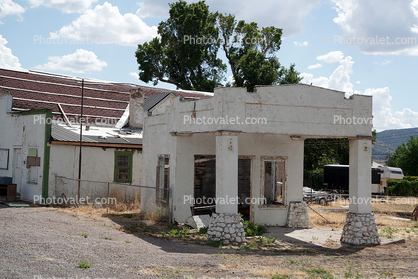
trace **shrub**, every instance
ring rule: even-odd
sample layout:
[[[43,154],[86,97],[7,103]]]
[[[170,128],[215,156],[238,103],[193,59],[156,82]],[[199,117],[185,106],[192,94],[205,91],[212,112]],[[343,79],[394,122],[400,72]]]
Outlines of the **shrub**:
[[[307,171],[304,172],[304,179],[308,179],[312,180],[312,188],[315,190],[319,190],[323,189],[323,179],[324,173],[322,168],[319,169]]]
[[[407,176],[402,180],[388,180],[388,183],[387,194],[391,196],[418,196],[418,182],[415,177],[407,177]]]
[[[199,233],[202,235],[206,235],[208,230],[208,227],[204,227],[199,229]]]
[[[248,236],[253,236],[260,235],[264,234],[267,230],[267,227],[261,225],[257,225],[257,223],[251,223],[248,221],[242,221],[244,226],[245,235]]]

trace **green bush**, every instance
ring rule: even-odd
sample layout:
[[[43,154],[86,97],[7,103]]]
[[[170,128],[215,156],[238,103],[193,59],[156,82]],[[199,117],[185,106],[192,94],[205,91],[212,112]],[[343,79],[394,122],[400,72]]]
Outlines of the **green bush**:
[[[245,236],[253,236],[260,235],[264,234],[267,230],[267,227],[261,225],[257,225],[257,223],[251,223],[248,221],[243,221],[244,228],[245,232]]]
[[[388,180],[388,184],[387,193],[390,196],[418,196],[418,181],[416,180],[418,177],[406,176],[405,176],[403,180]]]
[[[202,235],[206,235],[208,230],[208,227],[204,227],[199,229],[199,233]]]
[[[304,172],[304,179],[308,179],[312,180],[312,189],[317,190],[322,190],[323,188],[323,179],[324,173],[322,168],[314,170]]]
[[[404,176],[403,180],[404,178],[404,180],[413,181],[418,181],[418,176]]]

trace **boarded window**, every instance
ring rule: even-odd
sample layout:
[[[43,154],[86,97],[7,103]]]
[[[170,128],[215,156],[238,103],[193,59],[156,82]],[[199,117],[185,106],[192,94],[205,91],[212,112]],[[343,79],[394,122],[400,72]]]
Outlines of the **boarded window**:
[[[27,158],[26,165],[28,169],[28,177],[27,175],[28,181],[26,182],[33,184],[37,184],[38,182],[38,166],[40,166],[40,157],[37,157],[37,153],[38,153],[36,148],[29,148],[28,150],[28,154]]]
[[[156,198],[158,203],[168,203],[169,201],[169,160],[168,156],[160,156],[158,159],[157,172],[156,187],[159,188],[156,192]]]
[[[114,180],[115,182],[126,183],[131,183],[132,181],[132,170],[133,154],[132,152],[120,151],[115,151],[115,161]]]
[[[281,160],[276,160],[274,161],[264,161],[264,204],[285,204],[285,162]]]

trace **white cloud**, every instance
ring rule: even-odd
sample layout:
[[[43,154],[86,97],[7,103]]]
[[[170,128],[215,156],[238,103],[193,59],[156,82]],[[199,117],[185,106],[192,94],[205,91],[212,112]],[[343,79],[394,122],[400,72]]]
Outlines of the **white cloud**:
[[[313,75],[307,74],[302,75],[303,79],[302,82],[322,87],[338,90],[351,94],[353,93],[353,85],[350,81],[350,75],[352,72],[352,67],[354,63],[351,56],[344,57],[344,54],[340,51],[334,51],[324,55],[318,56],[317,59],[328,63],[339,62],[340,64],[328,78],[326,77],[313,78]],[[315,64],[311,66],[316,66]]]
[[[383,88],[376,88],[366,89],[364,93],[366,95],[373,95],[373,126],[378,130],[393,129],[410,128],[413,126],[402,120],[403,112],[412,112],[411,116],[415,113],[415,121],[418,121],[418,113],[411,111],[410,109],[406,109],[402,112],[395,112],[396,117],[393,116],[391,107],[391,103],[392,98],[389,92],[388,86]],[[407,113],[405,113],[406,118],[407,117]]]
[[[338,62],[344,57],[344,54],[340,51],[332,51],[327,54],[319,56],[316,57],[317,60],[323,61],[327,63],[331,63]]]
[[[294,45],[297,46],[308,46],[308,41],[300,42],[296,42],[295,40]]]
[[[81,49],[77,49],[77,51],[71,54],[65,55],[60,57],[58,56],[54,56],[48,57],[49,62],[46,63],[46,64],[35,66],[35,68],[46,70],[53,70],[67,71],[75,73],[83,73],[87,71],[101,71],[103,67],[107,67],[107,63],[103,61],[98,59],[96,55],[93,52]]]
[[[392,129],[409,128],[413,126],[418,126],[418,112],[415,112],[408,108],[407,108],[400,112],[396,112],[394,117],[391,107],[391,102],[392,98],[387,87],[382,88],[370,88],[365,90],[364,95],[373,95],[373,126],[379,131],[387,129]],[[342,56],[338,62],[340,64],[328,78],[323,76],[316,78],[310,73],[303,73],[300,75],[303,83],[311,84],[317,86],[338,90],[345,92],[347,97],[353,93],[360,94],[362,93],[353,89],[353,85],[350,81],[350,76],[352,73],[352,67],[354,63],[350,56],[346,56],[341,52]],[[318,59],[323,58],[324,61],[329,60],[336,62],[335,59],[330,59],[330,57],[338,57],[330,54],[318,56]],[[355,84],[360,84],[360,81],[356,81]]]
[[[139,79],[139,74],[135,72],[131,72],[128,74],[136,79]]]
[[[216,11],[223,13],[234,14],[237,20],[245,20],[247,23],[252,21],[257,22],[259,27],[275,26],[279,28],[283,28],[283,37],[290,37],[295,34],[302,31],[304,27],[307,18],[312,9],[320,4],[321,0],[301,0],[297,1],[277,0],[266,0],[261,3],[256,1],[252,1],[232,0],[228,1],[222,0],[207,0],[206,3],[212,12]],[[142,17],[167,17],[169,9],[168,3],[172,3],[174,1],[160,0],[143,0],[139,5],[138,15]],[[191,3],[193,1],[189,0],[187,2]]]
[[[64,13],[81,13],[91,7],[92,2],[97,2],[97,0],[29,0],[29,1],[32,6],[33,7],[37,7],[41,5],[51,8],[54,8],[59,10],[63,12]]]
[[[145,0],[139,3],[139,8],[136,13],[139,17],[143,18],[152,17],[168,17],[169,15],[169,5],[167,1],[165,0]]]
[[[7,40],[0,35],[0,67],[11,68],[17,69],[21,69],[21,64],[19,63],[19,59],[15,56],[13,55],[11,49],[5,46],[8,43]]]
[[[408,108],[406,108],[402,110],[404,111],[397,111],[395,114],[396,118],[400,119],[402,122],[403,123],[408,124],[414,127],[418,127],[418,112],[415,112]]]
[[[388,60],[384,60],[383,62],[374,62],[375,65],[384,66],[390,63],[392,61]]]
[[[410,1],[376,0],[361,1],[363,0],[333,0],[338,15],[334,20],[344,31],[344,36],[338,36],[334,37],[334,41],[343,44],[356,46],[361,51],[365,53],[374,54],[413,55],[418,55],[418,33],[415,33],[415,28],[418,23],[418,0]]]
[[[310,65],[306,68],[311,69],[316,69],[321,67],[323,66],[319,63],[312,65]]]
[[[0,19],[7,16],[15,15],[19,17],[20,18],[22,18],[21,14],[25,12],[25,10],[23,7],[16,3],[11,0],[0,0]],[[1,24],[4,22],[0,21],[0,25]]]
[[[73,21],[70,25],[62,27],[59,31],[50,33],[51,39],[57,39],[61,38],[73,40],[87,40],[93,43],[115,43],[123,45],[136,45],[145,41],[149,41],[157,35],[157,27],[153,26],[151,27],[146,24],[136,15],[129,13],[122,15],[117,6],[113,6],[109,3],[106,2],[102,5],[98,5],[93,9],[86,10],[80,17]]]
[[[413,0],[411,4],[412,10],[415,16],[418,18],[418,0]]]

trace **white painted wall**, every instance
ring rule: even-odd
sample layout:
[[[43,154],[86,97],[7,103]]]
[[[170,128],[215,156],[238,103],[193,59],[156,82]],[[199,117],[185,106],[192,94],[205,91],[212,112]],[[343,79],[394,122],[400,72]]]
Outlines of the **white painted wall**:
[[[217,155],[215,132],[222,130],[242,131],[238,137],[238,156],[252,156],[252,177],[251,186],[252,198],[262,198],[263,190],[262,159],[280,157],[285,159],[286,183],[286,191],[285,206],[275,206],[252,205],[252,221],[261,224],[284,226],[286,222],[289,201],[302,201],[304,146],[303,138],[313,137],[317,138],[371,136],[372,99],[370,96],[356,95],[349,99],[343,98],[345,93],[306,85],[288,85],[257,87],[255,93],[248,93],[245,88],[217,88],[213,98],[183,102],[179,98],[175,98],[172,107],[164,105],[166,113],[144,118],[144,136],[143,140],[144,160],[143,168],[144,182],[147,186],[155,186],[158,155],[165,154],[170,156],[170,185],[173,189],[173,213],[175,221],[184,222],[191,215],[190,204],[183,201],[186,195],[193,195],[194,183],[194,155]],[[245,125],[232,123],[204,125],[189,120],[191,115],[201,119],[210,117],[227,119],[239,117],[240,121],[250,117],[267,119],[267,124],[253,125]],[[155,204],[155,197],[152,190],[142,191],[142,210],[150,210]],[[354,117],[365,119],[362,125],[334,123],[335,116],[346,118]],[[162,113],[157,105],[156,110]],[[302,140],[292,136],[299,136]]]
[[[176,98],[171,110],[166,111],[171,114],[169,125],[172,131],[183,132],[207,132],[219,130],[237,130],[247,133],[271,133],[293,135],[325,137],[345,137],[361,135],[371,135],[372,125],[371,121],[372,115],[372,96],[354,95],[349,99],[344,98],[343,92],[326,89],[307,85],[300,84],[296,85],[265,86],[257,87],[255,93],[246,92],[245,88],[224,87],[216,88],[214,98],[194,101],[180,102],[180,98]],[[267,119],[267,125],[218,124],[206,125],[193,124],[188,121],[184,122],[193,112],[196,106],[196,118],[211,117],[234,118],[238,117],[242,123],[247,117]],[[354,117],[368,120],[367,124],[359,125],[344,124],[346,125],[334,124],[334,115],[345,118]]]
[[[173,105],[175,96],[174,94],[170,94],[170,95],[166,97],[156,106],[149,111],[151,111],[153,116],[161,114],[166,112],[167,108],[167,107],[171,107]]]
[[[141,185],[142,181],[142,152],[137,150],[109,148],[94,147],[82,146],[82,168],[81,179],[108,182],[114,182],[114,177],[115,151],[133,151],[133,166],[132,185]],[[66,177],[73,178],[78,178],[79,162],[79,146],[51,144],[49,188],[49,196],[52,197],[76,197],[78,190],[78,182],[59,178],[55,184],[55,174]],[[81,197],[89,196],[90,198],[99,197],[107,197],[108,188],[106,183],[81,182]],[[123,195],[131,198],[140,192],[138,188],[121,186],[114,184],[110,185],[111,190],[118,188]]]
[[[0,169],[0,176],[13,176],[13,161],[17,158],[14,158],[14,149],[21,148],[21,159],[22,165],[17,171],[16,175],[21,183],[17,185],[17,189],[23,199],[33,200],[33,195],[42,195],[42,182],[44,159],[45,115],[23,115],[16,113],[10,113],[6,112],[8,99],[12,96],[8,94],[0,94],[0,148],[4,148],[9,149],[9,163],[8,170],[4,170]],[[29,170],[26,166],[26,162],[29,148],[33,148],[37,149],[37,154],[41,159],[40,167],[33,167]],[[37,183],[29,182],[30,171],[34,172],[37,179]]]
[[[194,196],[194,155],[216,155],[216,137],[214,133],[196,134],[189,136],[175,136],[163,137],[162,133],[154,134],[149,134],[147,129],[144,133],[144,145],[148,148],[144,150],[144,184],[155,187],[156,168],[158,155],[170,154],[170,185],[173,189],[174,219],[179,222],[184,222],[191,215],[190,202],[186,202],[189,195]],[[261,176],[262,158],[267,157],[286,157],[286,201],[302,201],[303,169],[303,152],[304,148],[303,141],[294,141],[289,136],[281,135],[267,135],[239,134],[238,139],[238,156],[253,156],[251,170],[252,198],[262,199],[262,180]],[[252,207],[253,221],[260,224],[285,226],[288,206],[264,206],[256,204]],[[154,190],[143,189],[141,200],[142,209],[151,213],[155,206],[155,199]],[[162,125],[157,127],[160,131]]]

